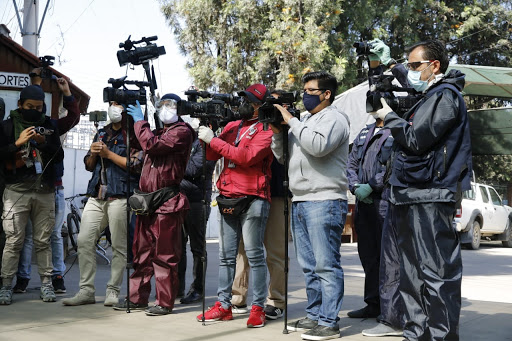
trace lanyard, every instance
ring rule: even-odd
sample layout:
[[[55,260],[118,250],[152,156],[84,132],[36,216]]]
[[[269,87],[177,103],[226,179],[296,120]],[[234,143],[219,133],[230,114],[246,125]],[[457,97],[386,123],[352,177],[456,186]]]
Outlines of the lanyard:
[[[239,125],[236,139],[234,143],[235,147],[237,147],[240,142],[247,132],[251,131],[255,127],[258,122],[258,121],[254,123],[240,136],[240,134],[244,121],[242,120]]]

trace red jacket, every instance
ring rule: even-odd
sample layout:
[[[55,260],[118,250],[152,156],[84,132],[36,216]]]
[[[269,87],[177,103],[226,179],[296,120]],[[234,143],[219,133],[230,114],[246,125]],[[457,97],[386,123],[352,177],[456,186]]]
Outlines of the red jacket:
[[[270,183],[271,175],[270,166],[273,159],[273,155],[270,147],[273,134],[271,130],[263,131],[263,124],[259,123],[255,120],[248,121],[236,121],[228,123],[219,137],[212,139],[207,149],[207,160],[216,160],[224,156],[224,167],[217,182],[217,186],[221,194],[227,197],[235,198],[247,195],[254,195],[270,201]],[[238,133],[240,141],[237,147],[235,141]],[[235,167],[229,167],[230,161]],[[243,122],[241,129],[239,129],[241,122]]]
[[[140,190],[147,193],[155,191],[164,187],[173,186],[179,186],[184,176],[194,137],[194,133],[191,127],[187,124],[182,122],[178,122],[166,128],[151,131],[148,121],[139,121],[134,126],[135,134],[139,144],[145,155],[139,186]],[[182,209],[188,209],[188,202],[185,195],[179,194],[160,206],[156,213],[168,213],[175,212]]]

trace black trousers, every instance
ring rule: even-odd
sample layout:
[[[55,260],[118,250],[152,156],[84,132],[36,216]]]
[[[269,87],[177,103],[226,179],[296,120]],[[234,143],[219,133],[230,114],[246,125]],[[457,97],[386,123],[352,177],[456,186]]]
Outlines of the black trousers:
[[[404,329],[404,337],[412,341],[420,341],[459,340],[459,323],[461,304],[462,261],[460,245],[457,233],[453,227],[452,223],[455,211],[455,203],[426,203],[422,204],[395,206],[399,250],[401,255],[400,292],[404,302],[406,322]]]
[[[206,257],[205,244],[205,239],[206,227],[203,223],[203,204],[200,202],[190,202],[190,208],[185,219],[183,232],[182,245],[182,252],[181,259],[178,265],[179,293],[184,292],[185,290],[185,277],[187,265],[186,246],[188,239],[190,239],[190,246],[193,257],[193,281],[190,287],[190,290],[194,290],[202,294],[203,292],[203,264],[201,260],[204,251]],[[209,203],[206,214],[208,219],[211,209]],[[206,258],[204,263],[207,263]]]
[[[374,199],[373,204],[368,204],[358,201],[356,209],[354,224],[358,238],[358,254],[365,273],[364,300],[371,310],[378,312],[380,311],[379,284],[379,274],[381,247],[382,228],[388,207],[388,200]]]
[[[380,287],[379,285],[381,314],[378,318],[379,322],[398,328],[403,328],[405,320],[404,321],[403,302],[399,292],[400,274],[400,254],[398,246],[394,206],[390,204],[388,207],[388,212],[383,225],[381,247],[380,270]]]

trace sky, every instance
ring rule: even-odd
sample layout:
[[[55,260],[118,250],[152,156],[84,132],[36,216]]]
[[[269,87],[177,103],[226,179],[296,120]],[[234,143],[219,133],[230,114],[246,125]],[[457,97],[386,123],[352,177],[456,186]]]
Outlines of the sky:
[[[166,23],[157,0],[50,0],[50,5],[43,23],[39,43],[39,56],[52,55],[56,57],[53,68],[70,78],[73,83],[88,94],[91,98],[88,110],[106,110],[108,106],[102,99],[103,88],[110,85],[106,82],[110,78],[118,78],[128,74],[128,80],[145,80],[143,67],[141,65],[128,68],[119,66],[116,54],[120,42],[124,42],[130,34],[132,40],[139,40],[143,37],[158,36],[157,45],[165,47],[166,54],[153,61],[158,88],[156,92],[161,94],[176,93],[181,96],[192,83],[185,68],[186,60],[180,53],[171,30]],[[11,38],[22,45],[22,39],[12,0],[0,0],[0,23],[4,23],[11,31]],[[39,0],[39,23],[46,5],[47,0]],[[23,0],[15,0],[20,10],[23,6]],[[58,56],[60,55],[61,62],[59,65]]]

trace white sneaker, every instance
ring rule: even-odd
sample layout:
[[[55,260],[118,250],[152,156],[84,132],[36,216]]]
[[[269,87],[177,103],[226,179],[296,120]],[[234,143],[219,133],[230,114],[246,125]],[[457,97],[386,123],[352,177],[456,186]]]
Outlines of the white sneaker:
[[[106,294],[106,298],[104,302],[104,306],[108,306],[110,307],[114,305],[115,304],[119,303],[119,293],[116,291],[112,289],[107,289]]]
[[[373,337],[392,336],[402,336],[403,334],[403,330],[401,329],[386,325],[380,322],[377,326],[370,329],[366,329],[362,331],[362,335],[365,336]]]
[[[249,310],[247,306],[248,305],[242,305],[236,306],[238,305],[232,305],[232,314],[246,314],[250,311]]]

